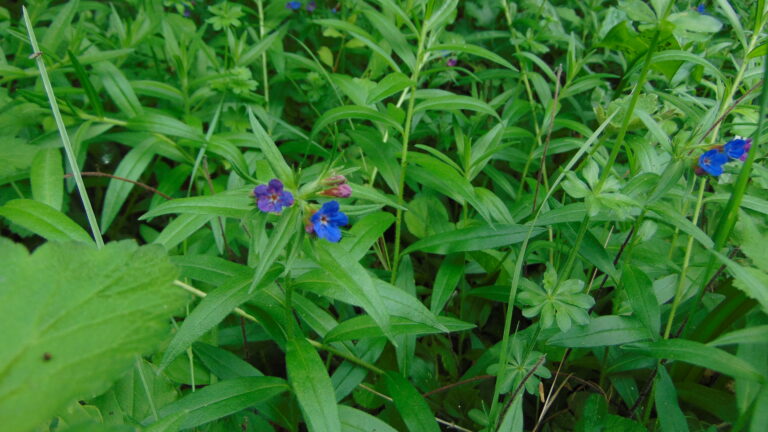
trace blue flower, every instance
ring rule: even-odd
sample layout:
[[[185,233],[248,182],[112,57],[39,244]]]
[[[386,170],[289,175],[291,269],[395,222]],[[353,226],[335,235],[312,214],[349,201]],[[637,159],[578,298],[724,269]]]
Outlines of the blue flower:
[[[709,15],[707,12],[704,4],[700,4],[694,9],[700,14],[705,15]]]
[[[277,179],[271,179],[268,185],[259,185],[254,189],[254,193],[259,209],[264,212],[270,212],[277,213],[281,212],[283,207],[290,207],[294,202],[293,196],[290,192],[283,190],[284,187],[281,181]]]
[[[316,9],[317,6],[315,1],[309,1],[307,5],[306,6],[306,10],[311,13],[312,12]]]
[[[289,9],[293,10],[297,10],[301,8],[302,4],[300,1],[290,1],[286,3],[286,8]]]
[[[311,216],[310,220],[312,224],[313,231],[317,234],[318,237],[323,238],[331,242],[339,242],[341,238],[341,233],[340,226],[344,226],[348,224],[348,216],[339,210],[339,203],[336,201],[330,201],[323,204],[321,208]]]
[[[723,172],[723,165],[728,162],[728,156],[717,149],[711,149],[701,155],[698,162],[698,166],[704,171],[714,176],[720,176]]]
[[[736,138],[726,143],[723,149],[725,154],[732,159],[738,159],[742,161],[746,160],[747,154],[751,146],[751,139]]]

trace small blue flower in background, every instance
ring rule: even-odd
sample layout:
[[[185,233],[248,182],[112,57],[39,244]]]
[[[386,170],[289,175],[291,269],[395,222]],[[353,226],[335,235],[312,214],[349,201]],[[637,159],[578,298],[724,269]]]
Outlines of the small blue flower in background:
[[[732,159],[738,159],[742,161],[746,160],[748,152],[751,147],[752,139],[745,139],[738,137],[724,144],[724,151],[727,156]]]
[[[302,4],[300,1],[290,1],[286,3],[286,8],[289,9],[293,10],[297,10],[301,8]]]
[[[268,212],[277,213],[281,212],[283,207],[290,207],[294,202],[293,195],[289,192],[284,190],[284,187],[281,181],[277,179],[271,179],[268,185],[259,185],[254,190],[254,195],[257,201],[258,208],[264,212]]]
[[[699,4],[695,9],[698,13],[703,14],[707,14],[706,9],[704,4]]]
[[[723,172],[723,165],[728,162],[728,156],[717,149],[711,149],[701,155],[698,162],[698,166],[704,171],[714,176],[720,176]]]
[[[314,232],[318,237],[323,238],[331,242],[339,242],[341,238],[341,233],[340,226],[344,226],[348,224],[348,216],[339,210],[339,203],[336,201],[330,201],[323,204],[321,208],[311,216],[310,220]]]
[[[306,10],[311,13],[312,12],[316,9],[316,2],[314,1],[309,1],[306,6]]]

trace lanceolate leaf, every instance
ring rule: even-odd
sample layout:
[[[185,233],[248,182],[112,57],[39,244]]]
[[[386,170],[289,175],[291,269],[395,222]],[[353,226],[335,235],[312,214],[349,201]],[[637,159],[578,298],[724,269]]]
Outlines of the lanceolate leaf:
[[[184,412],[184,419],[181,423],[181,429],[192,428],[235,413],[269,400],[273,397],[290,389],[284,380],[275,377],[256,376],[235,378],[210,385],[191,393],[177,401],[163,407],[158,413],[161,419]]]
[[[313,347],[302,338],[288,340],[286,355],[286,365],[289,382],[297,398],[310,432],[341,432],[341,424],[332,384],[323,361]]]
[[[43,203],[27,199],[10,200],[0,208],[0,215],[44,238],[55,241],[75,241],[92,243],[92,239],[84,229],[63,213]]]
[[[376,288],[371,277],[363,266],[350,258],[348,252],[340,245],[325,242],[317,245],[315,258],[320,266],[342,287],[359,302],[381,329],[384,334],[391,339],[390,318],[387,313],[384,302]]]
[[[447,254],[457,252],[475,251],[512,245],[522,242],[526,237],[530,228],[522,225],[497,225],[493,227],[486,225],[460,229],[434,235],[415,242],[403,251],[403,254],[418,251],[439,254]],[[536,236],[545,230],[535,227],[532,232],[532,237]]]
[[[245,274],[232,277],[228,282],[210,293],[200,302],[186,319],[179,330],[171,341],[163,356],[160,367],[164,368],[195,341],[219,323],[238,306],[253,296],[248,292],[253,279],[253,275]],[[264,283],[258,286],[272,283],[275,278],[283,269],[276,269],[263,278]]]
[[[154,149],[155,139],[151,138],[128,152],[121,161],[113,175],[131,180],[137,180],[151,162],[155,153]],[[110,181],[103,204],[100,225],[101,231],[106,231],[116,217],[134,186],[132,183],[114,178]]]
[[[48,205],[57,210],[61,210],[63,201],[64,183],[62,159],[61,154],[61,150],[57,148],[40,149],[36,154],[31,166],[31,182],[33,197],[35,200]]]
[[[255,209],[253,198],[249,196],[251,189],[250,188],[229,191],[215,195],[176,199],[162,203],[139,218],[141,220],[149,219],[157,216],[176,213],[181,214],[188,214],[218,216],[229,217],[237,219],[243,218],[249,213]]]
[[[676,360],[700,366],[735,377],[749,379],[764,382],[766,377],[765,372],[761,372],[745,361],[723,350],[693,341],[681,339],[672,339],[653,342],[640,343],[625,347],[625,349],[640,352],[655,358]]]
[[[395,372],[387,372],[384,376],[388,392],[408,428],[412,432],[439,432],[440,429],[431,410],[424,399],[410,382]]]

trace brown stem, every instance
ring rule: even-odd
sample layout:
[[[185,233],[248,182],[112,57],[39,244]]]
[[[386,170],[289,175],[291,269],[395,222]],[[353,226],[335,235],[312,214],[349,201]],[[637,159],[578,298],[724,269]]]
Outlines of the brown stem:
[[[731,105],[713,124],[705,133],[699,140],[697,144],[701,144],[708,135],[730,114],[748,95],[758,88],[763,84],[763,80],[761,80],[748,90]],[[695,149],[691,149],[688,153],[689,156]]]
[[[160,196],[168,200],[174,199],[172,197],[146,184],[140,182],[106,173],[98,172],[81,172],[80,174],[83,176],[106,177],[130,183],[143,188]],[[68,178],[73,177],[74,174],[68,173],[64,175],[64,178]]]
[[[520,392],[524,387],[527,381],[544,362],[546,359],[546,355],[542,355],[536,363],[531,369],[524,377],[517,387],[514,390],[504,408],[502,409],[500,419],[504,419],[506,413]]]
[[[422,394],[425,398],[432,395],[443,392],[455,387],[477,381],[481,381],[495,377],[492,375],[481,375],[470,378],[464,380],[449,384]]]

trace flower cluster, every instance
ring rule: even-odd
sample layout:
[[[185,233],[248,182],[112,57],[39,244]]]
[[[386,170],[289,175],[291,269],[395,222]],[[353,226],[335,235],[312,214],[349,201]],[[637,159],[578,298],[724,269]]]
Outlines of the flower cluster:
[[[346,214],[340,211],[340,204],[336,201],[324,202],[318,211],[312,211],[310,216],[306,220],[306,232],[327,240],[331,242],[339,242],[342,236],[340,227],[348,225],[348,218]],[[252,192],[260,211],[270,213],[279,213],[286,207],[294,205],[294,196],[288,191],[284,190],[284,184],[278,179],[271,179],[269,183],[257,186]],[[321,181],[320,184],[327,189],[320,191],[318,195],[345,198],[351,196],[351,189],[344,175],[335,175]]]
[[[288,1],[286,4],[286,8],[292,10],[297,10],[301,9],[302,5],[302,2],[298,1]],[[309,1],[306,6],[306,10],[311,13],[315,10],[317,6],[315,1]]]
[[[751,147],[752,142],[751,138],[738,137],[728,142],[723,146],[718,146],[707,151],[700,156],[698,161],[698,165],[696,170],[698,174],[702,175],[706,173],[716,177],[723,173],[723,165],[732,160],[738,160],[742,161],[746,160],[747,154]]]

